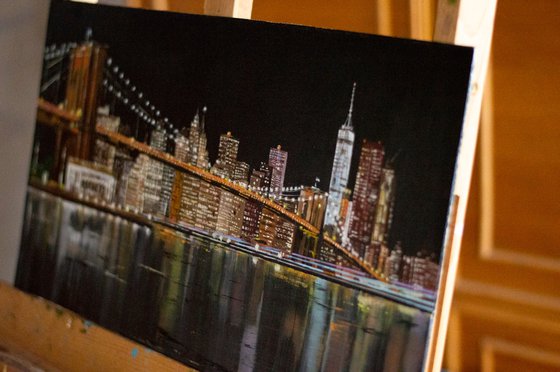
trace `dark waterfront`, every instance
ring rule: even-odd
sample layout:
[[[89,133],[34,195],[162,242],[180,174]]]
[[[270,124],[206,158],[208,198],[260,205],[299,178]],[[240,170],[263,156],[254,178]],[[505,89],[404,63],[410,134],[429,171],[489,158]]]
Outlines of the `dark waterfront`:
[[[422,366],[430,317],[427,313],[242,252],[205,238],[181,233],[158,225],[144,226],[29,188],[21,251],[16,283],[19,288],[52,300],[103,326],[143,343],[152,348],[201,370],[255,371],[420,371]]]

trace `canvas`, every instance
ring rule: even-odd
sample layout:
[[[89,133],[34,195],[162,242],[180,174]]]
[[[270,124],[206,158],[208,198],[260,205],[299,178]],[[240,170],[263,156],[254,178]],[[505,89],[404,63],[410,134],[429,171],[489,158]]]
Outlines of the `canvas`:
[[[447,223],[452,209],[451,192],[465,108],[472,55],[469,48],[296,26],[60,2],[53,2],[49,19],[16,287],[48,298],[107,328],[124,335],[199,370],[329,370],[418,371],[423,367],[437,295]]]

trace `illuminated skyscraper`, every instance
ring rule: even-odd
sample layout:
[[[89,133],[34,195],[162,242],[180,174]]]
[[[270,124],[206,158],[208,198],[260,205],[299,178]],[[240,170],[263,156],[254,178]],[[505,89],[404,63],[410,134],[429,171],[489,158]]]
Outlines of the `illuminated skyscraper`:
[[[232,179],[245,185],[247,185],[248,181],[249,171],[250,167],[248,163],[238,161],[236,163]]]
[[[160,206],[159,215],[168,217],[170,212],[171,204],[171,199],[173,190],[175,174],[176,172],[174,168],[168,165],[164,164],[163,169],[162,187],[161,191]]]
[[[197,221],[204,218],[204,216],[198,214],[199,202],[200,195],[202,188],[202,183],[205,183],[198,177],[184,172],[182,176],[181,193],[181,201],[179,215],[179,221],[189,225],[198,226]]]
[[[144,181],[144,197],[143,212],[148,214],[155,215],[160,212],[161,205],[161,198],[164,194],[162,192],[163,172],[164,164],[161,162],[151,158],[148,159],[146,177]],[[165,133],[162,129],[158,127],[151,132],[150,147],[160,151],[165,151],[166,147],[166,140]]]
[[[381,178],[378,201],[376,209],[373,230],[371,238],[372,243],[382,243],[387,241],[392,218],[392,213],[394,200],[395,186],[395,173],[393,169],[387,168],[383,168]]]
[[[282,150],[280,144],[275,148],[270,148],[269,159],[268,164],[272,169],[270,188],[270,194],[275,195],[281,195],[284,183],[284,179],[287,163],[288,153]]]
[[[267,195],[270,188],[271,183],[272,169],[267,163],[261,162],[259,170],[253,170],[249,181],[249,185],[254,188],[257,188],[263,190],[261,194]]]
[[[160,127],[158,127],[152,131],[150,135],[150,147],[151,147],[159,151],[166,152],[167,145],[167,141],[165,131]]]
[[[242,228],[245,205],[245,200],[242,198],[230,192],[221,189],[220,195],[220,199],[218,213],[216,230],[225,234],[237,237],[241,237],[242,233]]]
[[[163,175],[163,164],[152,159],[149,159],[148,167],[145,174],[144,185],[144,194],[142,210],[143,213],[154,215],[158,213],[160,209],[160,202],[161,190]]]
[[[134,165],[134,161],[127,151],[121,148],[117,148],[114,159],[113,169],[113,173],[117,182],[116,190],[115,195],[115,203],[119,206],[125,206],[128,181],[129,181],[129,175]]]
[[[93,156],[93,160],[95,164],[107,167],[108,169],[112,169],[114,164],[116,152],[116,146],[98,137],[95,142],[95,150]],[[120,117],[111,116],[103,110],[99,109],[97,116],[97,125],[109,131],[118,132],[120,124]]]
[[[411,282],[413,266],[414,257],[404,255],[401,264],[401,274],[399,280],[402,283],[406,284],[410,284]]]
[[[354,189],[353,198],[352,215],[350,223],[350,232],[349,237],[352,248],[363,258],[370,243],[375,213],[378,197],[379,183],[381,175],[381,170],[384,157],[384,152],[383,145],[379,142],[372,142],[364,139],[361,150],[357,175]]]
[[[249,181],[249,186],[253,188],[259,188],[261,187],[263,183],[262,181],[265,177],[265,173],[259,170],[254,169],[251,173],[251,175]]]
[[[373,228],[370,241],[370,245],[365,254],[365,260],[370,263],[373,267],[377,267],[379,262],[379,256],[383,245],[387,245],[392,218],[395,190],[395,171],[391,168],[383,168],[382,170],[377,203],[374,216]]]
[[[339,228],[341,232],[341,241],[343,245],[347,245],[351,218],[352,209],[351,190],[345,187],[343,194],[341,202],[340,213],[338,224]]]
[[[389,269],[387,275],[390,282],[395,282],[399,280],[402,274],[402,270],[403,252],[401,247],[398,242],[395,247],[390,254],[389,261]]]
[[[239,142],[240,141],[232,136],[231,132],[227,132],[226,134],[222,134],[220,137],[218,152],[218,157],[215,164],[212,168],[212,172],[219,176],[231,179],[233,178],[235,167],[236,167]]]
[[[194,226],[195,222],[195,211],[192,209],[186,209],[187,205],[196,206],[198,195],[198,189],[197,179],[180,171],[175,170],[169,208],[168,209],[168,216],[172,221],[186,223]],[[175,137],[175,143],[174,156],[179,160],[183,162],[189,162],[191,158],[190,153],[189,138],[190,128],[185,128]],[[185,187],[197,187],[197,189],[194,193],[189,189],[190,194],[182,189]],[[186,179],[187,175],[190,178]]]
[[[150,159],[146,154],[139,154],[128,175],[127,180],[124,202],[125,208],[129,208],[134,211],[138,212],[142,211],[144,203],[144,183],[146,176]]]
[[[437,288],[439,277],[439,267],[433,254],[429,255],[423,251],[419,251],[416,255],[411,257],[405,256],[403,258],[403,269],[398,280],[404,283],[411,284],[414,288],[418,289],[422,288],[433,291]]]
[[[189,163],[204,169],[209,169],[209,161],[207,147],[207,139],[205,131],[205,119],[206,107],[204,107],[202,119],[200,118],[198,110],[191,123],[188,133],[188,154],[185,160]]]
[[[173,181],[175,177],[175,170],[171,167],[154,159],[150,159],[150,169],[147,176],[150,184],[153,188],[147,187],[145,192],[151,192],[154,205],[149,207],[148,213],[155,214],[165,217],[169,215],[171,195],[173,188]],[[151,132],[150,145],[153,149],[163,152],[167,152],[167,136],[164,129],[159,126]]]
[[[341,204],[344,190],[347,186],[352,158],[352,154],[355,136],[353,129],[352,116],[356,83],[354,83],[351,98],[348,114],[345,122],[338,131],[338,135],[330,181],[329,192],[329,197],[325,222],[325,226],[331,226],[336,227],[339,219]]]
[[[191,164],[196,165],[198,160],[198,153],[200,141],[201,128],[200,121],[200,117],[197,109],[197,111],[191,123],[188,132],[188,150],[186,158],[186,161]]]
[[[251,242],[257,237],[259,230],[259,226],[261,219],[262,207],[258,202],[247,200],[243,214],[242,235],[243,238]],[[266,189],[270,186],[271,168],[265,163],[261,162],[261,166],[260,170],[253,170],[249,180],[249,186],[254,189]]]
[[[260,203],[251,200],[247,200],[245,206],[243,213],[242,232],[242,238],[248,241],[253,242],[256,235],[257,235],[261,210],[262,207],[258,204]]]
[[[413,259],[412,271],[411,280],[411,284],[417,289],[425,287],[426,283],[426,270],[428,265],[427,260],[422,252],[418,252],[416,256]]]
[[[212,231],[216,230],[220,200],[221,189],[205,181],[200,181],[200,185],[198,197],[198,203],[196,206],[196,221],[195,226],[204,229],[208,231]]]
[[[258,234],[257,241],[268,246],[272,246],[274,242],[276,235],[277,231],[277,227],[280,221],[280,217],[269,209],[265,207],[262,210],[259,217],[258,228]]]
[[[177,134],[175,141],[175,147],[174,156],[179,160],[185,162],[189,161],[189,148],[188,131],[184,130]]]
[[[291,253],[294,237],[295,229],[295,225],[291,222],[283,218],[278,218],[276,229],[276,233],[275,238],[272,245],[276,248],[282,249],[282,251]]]
[[[389,249],[386,245],[382,244],[381,243],[379,254],[377,258],[377,263],[376,267],[377,271],[385,276],[389,275],[386,271],[390,265],[389,258],[390,254],[390,250]],[[365,257],[368,258],[370,257]]]

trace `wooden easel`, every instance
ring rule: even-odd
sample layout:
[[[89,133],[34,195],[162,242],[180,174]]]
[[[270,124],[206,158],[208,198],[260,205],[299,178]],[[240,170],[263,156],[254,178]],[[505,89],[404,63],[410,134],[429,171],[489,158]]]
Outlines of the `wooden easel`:
[[[7,285],[0,283],[0,340],[10,340],[0,345],[20,352],[47,368],[92,370],[109,369],[189,370],[185,366],[113,333],[92,325],[75,314],[57,307],[44,300],[33,298]],[[453,203],[448,222],[445,244],[445,254],[442,260],[443,274],[441,279],[429,345],[424,370],[438,372],[441,368],[445,339],[455,280],[473,164],[478,131],[483,89],[487,70],[497,0],[440,0],[437,9],[434,41],[475,47],[475,53],[464,127],[453,189]],[[253,0],[205,0],[204,14],[250,19]]]

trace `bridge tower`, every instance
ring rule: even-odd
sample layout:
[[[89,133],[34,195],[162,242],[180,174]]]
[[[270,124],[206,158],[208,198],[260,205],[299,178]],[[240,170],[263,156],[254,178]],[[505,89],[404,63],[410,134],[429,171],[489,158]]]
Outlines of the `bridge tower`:
[[[85,41],[74,48],[70,56],[68,76],[64,106],[66,110],[78,116],[80,121],[79,126],[78,147],[76,156],[82,159],[91,160],[93,148],[95,141],[95,130],[100,88],[102,84],[105,63],[107,56],[107,48],[90,40],[91,33],[89,30]]]

